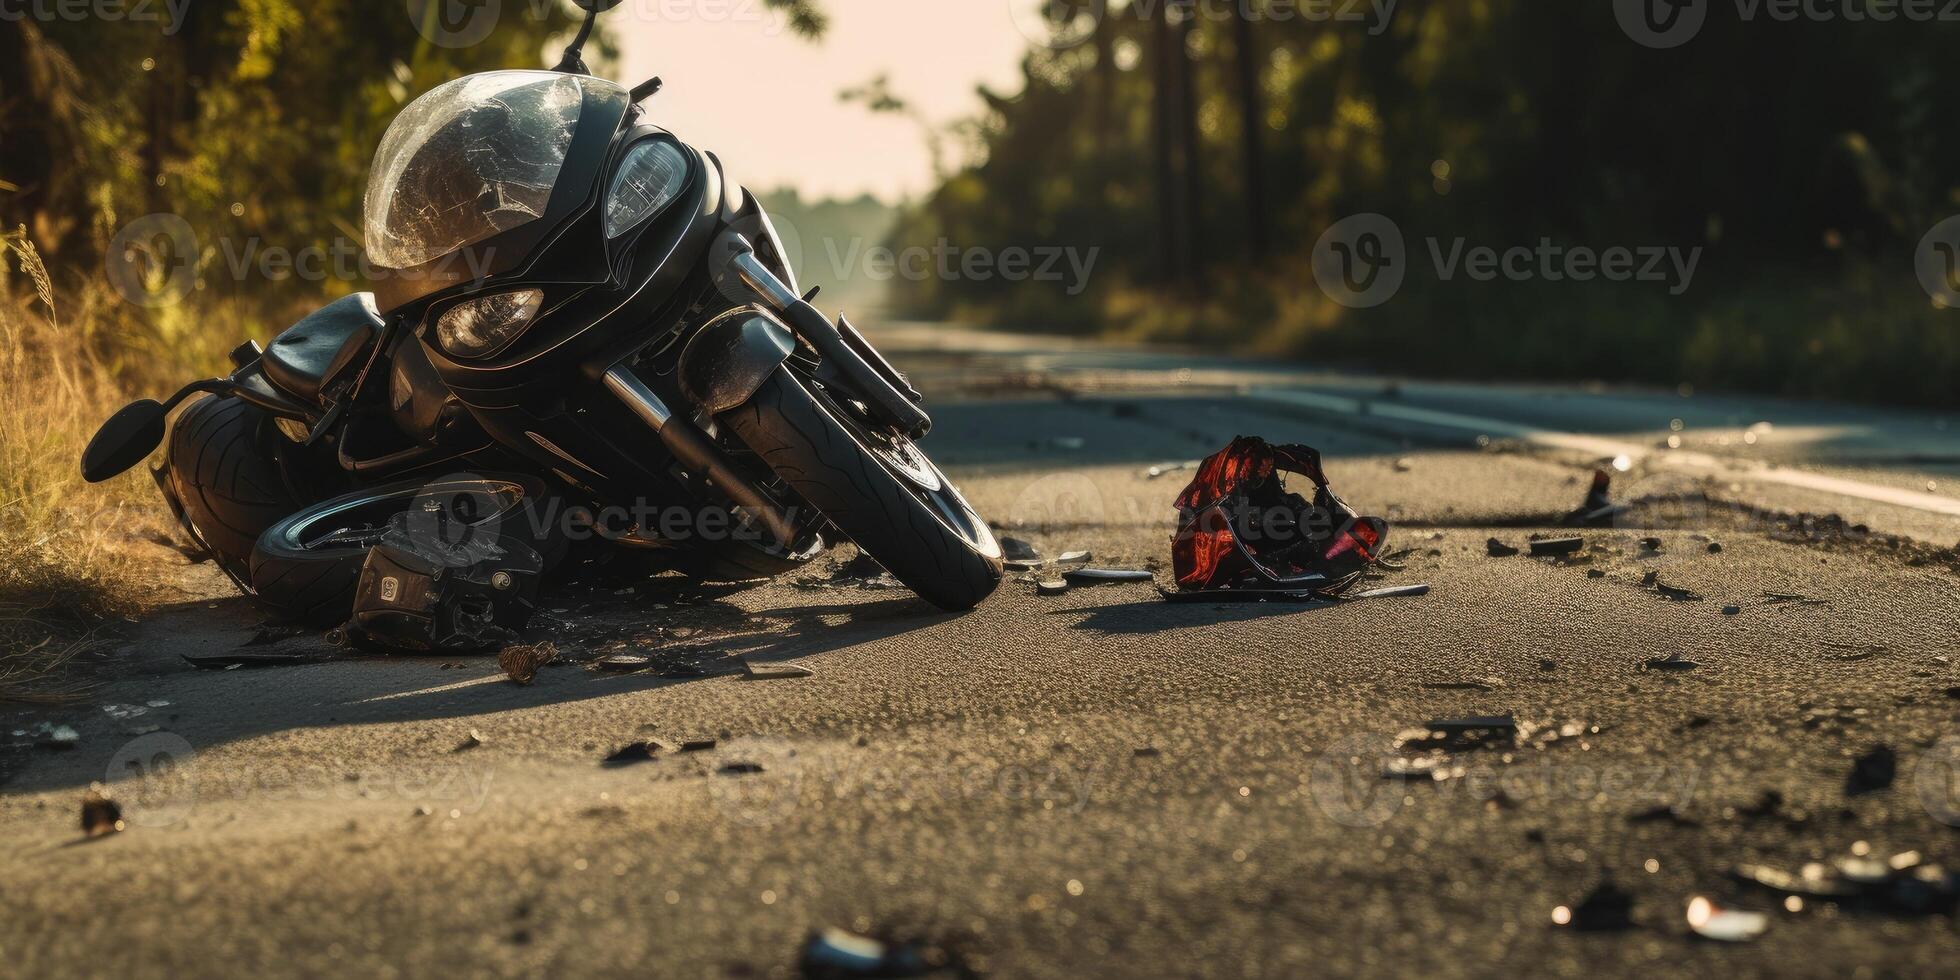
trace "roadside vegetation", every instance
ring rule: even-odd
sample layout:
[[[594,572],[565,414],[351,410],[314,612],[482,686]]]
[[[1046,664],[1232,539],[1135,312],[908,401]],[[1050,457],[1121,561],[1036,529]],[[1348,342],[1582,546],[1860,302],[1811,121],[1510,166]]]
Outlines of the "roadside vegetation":
[[[1922,238],[1960,208],[1960,144],[1942,108],[1960,83],[1960,24],[1914,20],[1739,20],[1734,8],[1714,4],[1693,40],[1663,51],[1634,42],[1616,21],[1613,4],[1470,0],[1395,5],[1386,23],[1370,5],[1342,5],[1335,20],[1305,16],[1305,5],[1256,0],[1195,6],[1155,0],[1098,0],[1050,3],[1063,44],[1028,48],[1020,93],[982,92],[986,111],[946,136],[965,151],[934,193],[912,207],[893,235],[895,248],[949,241],[966,250],[1099,248],[1089,287],[1072,296],[1067,284],[950,276],[892,282],[896,306],[915,316],[1207,344],[1409,374],[1612,380],[1949,407],[1960,370],[1960,311],[1940,307],[1915,274]],[[1669,248],[1700,253],[1691,281],[1557,281],[1537,268],[1477,282],[1458,265],[1446,280],[1431,253],[1434,248]],[[1313,250],[1331,225],[1358,214],[1384,214],[1403,236],[1403,285],[1380,305],[1350,310],[1317,286]],[[903,93],[885,93],[871,109],[906,113]]]

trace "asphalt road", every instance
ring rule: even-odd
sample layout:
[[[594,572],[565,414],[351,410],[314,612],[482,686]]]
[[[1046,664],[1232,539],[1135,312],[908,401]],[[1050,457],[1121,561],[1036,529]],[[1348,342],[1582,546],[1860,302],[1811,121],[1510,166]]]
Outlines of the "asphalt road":
[[[921,325],[885,328],[878,339],[934,398],[938,425],[927,444],[986,515],[1047,553],[1089,548],[1097,564],[1166,570],[1180,466],[1245,433],[1321,447],[1337,491],[1390,521],[1403,566],[1372,585],[1431,584],[1429,595],[1313,607],[1168,605],[1147,585],[1112,585],[1043,598],[1016,579],[970,615],[941,615],[905,593],[831,578],[848,549],[798,582],[707,594],[672,579],[584,589],[555,598],[541,630],[572,652],[526,688],[508,683],[490,658],[357,659],[225,671],[190,670],[180,655],[237,652],[259,621],[207,568],[177,568],[186,599],[131,629],[95,704],[0,716],[0,957],[10,975],[793,975],[804,937],[828,926],[926,943],[953,965],[992,975],[1427,975],[1703,973],[1884,976],[1948,972],[1960,951],[1953,915],[1785,895],[1732,880],[1745,863],[1791,869],[1859,852],[1960,865],[1960,628],[1960,434],[1937,416],[1667,391],[1438,384],[1323,374],[1297,366],[979,334]],[[1577,504],[1594,466],[1616,467],[1616,495],[1634,505],[1618,527],[1589,530],[1582,563],[1486,555],[1490,536],[1518,544]],[[1512,715],[1518,738],[1449,752],[1419,778],[1383,778],[1411,757],[1395,736],[1434,720]],[[1693,895],[1770,914],[1760,939],[1729,945],[1692,936],[1683,913]],[[1553,921],[1605,881],[1631,897],[1631,928],[1581,932]],[[110,775],[129,829],[83,843],[76,820],[83,788]],[[662,669],[619,675],[576,661],[634,650]],[[654,737],[670,747],[638,765],[601,765],[616,748]],[[791,679],[747,679],[739,659],[810,670]],[[73,748],[36,747],[42,721],[76,728]],[[318,638],[300,637],[247,651],[322,653]],[[1649,573],[1702,599],[1676,602],[1644,583]],[[1882,745],[1896,760],[1888,782],[1881,765],[1856,763]]]

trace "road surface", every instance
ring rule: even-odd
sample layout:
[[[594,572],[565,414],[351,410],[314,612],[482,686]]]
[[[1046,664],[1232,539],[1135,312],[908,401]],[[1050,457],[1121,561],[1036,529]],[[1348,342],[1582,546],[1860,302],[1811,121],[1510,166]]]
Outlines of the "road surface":
[[[895,324],[877,339],[934,399],[937,427],[927,444],[984,514],[1048,554],[1088,548],[1097,564],[1165,570],[1181,467],[1243,433],[1321,447],[1336,490],[1391,523],[1402,566],[1371,585],[1430,584],[1429,595],[1315,607],[1166,605],[1148,585],[1112,585],[1043,598],[1018,577],[964,617],[830,576],[849,550],[796,581],[708,594],[673,579],[585,588],[553,599],[541,630],[581,658],[637,649],[663,669],[618,675],[567,662],[518,687],[488,658],[355,659],[239,670],[191,670],[180,655],[237,652],[259,620],[207,567],[177,569],[186,599],[131,628],[93,703],[49,711],[8,710],[0,730],[0,960],[17,976],[209,973],[788,976],[811,930],[829,927],[925,943],[951,966],[998,976],[1608,973],[1934,974],[1960,955],[1953,916],[1805,901],[1733,881],[1738,865],[1796,868],[1860,851],[1960,864],[1960,628],[1960,418],[1666,390],[1434,383],[1333,374],[1302,366]],[[1520,544],[1574,506],[1599,465],[1631,508],[1618,527],[1589,530],[1582,563],[1487,555],[1489,537]],[[1447,753],[1434,774],[1384,779],[1410,759],[1395,737],[1434,720],[1511,715],[1517,740]],[[1759,940],[1729,945],[1694,938],[1683,914],[1695,894],[1771,915]],[[1583,933],[1553,922],[1603,882],[1631,895],[1632,928]],[[110,777],[129,829],[82,843],[76,818],[84,787]],[[668,747],[638,765],[601,765],[619,747],[653,738]],[[738,661],[807,668],[804,678],[748,679]],[[42,722],[74,727],[74,748],[36,747]],[[245,650],[324,653],[316,637]],[[1649,575],[1702,599],[1676,602],[1644,582]]]

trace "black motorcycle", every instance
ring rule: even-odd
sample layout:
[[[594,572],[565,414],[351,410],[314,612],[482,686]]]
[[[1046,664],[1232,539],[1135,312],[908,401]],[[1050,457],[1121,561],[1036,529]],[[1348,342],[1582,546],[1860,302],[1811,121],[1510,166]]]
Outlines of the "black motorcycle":
[[[919,395],[846,318],[827,319],[800,292],[769,217],[716,159],[644,120],[641,104],[661,87],[657,77],[631,90],[589,74],[579,55],[598,15],[619,0],[579,0],[587,19],[556,69],[477,73],[441,85],[404,107],[375,154],[365,200],[366,248],[374,291],[347,296],[302,318],[262,350],[250,341],[233,352],[230,376],[191,383],[165,401],[141,400],[117,412],[94,437],[83,458],[84,477],[100,482],[139,464],[168,439],[156,480],[185,528],[247,592],[292,615],[324,620],[345,615],[363,553],[424,488],[467,472],[494,507],[524,512],[534,539],[583,530],[614,548],[661,555],[705,578],[744,581],[797,569],[846,536],[920,596],[951,611],[972,608],[998,586],[1003,559],[989,527],[916,443],[931,427]],[[173,422],[170,410],[201,393]]]

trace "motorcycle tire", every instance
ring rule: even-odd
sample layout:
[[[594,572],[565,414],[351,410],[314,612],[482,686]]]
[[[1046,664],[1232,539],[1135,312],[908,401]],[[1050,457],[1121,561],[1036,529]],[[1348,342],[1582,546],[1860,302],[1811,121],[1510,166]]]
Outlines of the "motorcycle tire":
[[[872,424],[787,366],[778,369],[746,404],[718,417],[740,441],[847,536],[923,599],[950,611],[970,610],[994,591],[1003,575],[1002,552],[990,529],[935,465],[906,440]]]
[[[164,459],[166,481],[199,543],[233,579],[246,582],[253,546],[264,530],[318,498],[302,495],[289,477],[287,452],[298,448],[276,431],[270,414],[235,397],[208,396],[195,401],[177,417],[171,428]]]
[[[275,523],[259,537],[251,555],[250,579],[259,602],[283,616],[309,625],[330,626],[344,622],[350,615],[360,574],[374,541],[360,538],[363,532],[380,532],[394,515],[406,512],[416,500],[432,494],[460,491],[476,492],[487,484],[495,484],[501,492],[484,496],[493,503],[476,526],[495,520],[498,535],[532,546],[543,558],[547,571],[556,566],[566,553],[569,539],[557,520],[561,515],[546,506],[546,488],[541,480],[527,475],[495,474],[454,480],[412,480],[360,490],[310,506]]]

